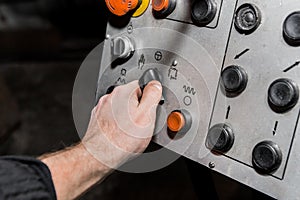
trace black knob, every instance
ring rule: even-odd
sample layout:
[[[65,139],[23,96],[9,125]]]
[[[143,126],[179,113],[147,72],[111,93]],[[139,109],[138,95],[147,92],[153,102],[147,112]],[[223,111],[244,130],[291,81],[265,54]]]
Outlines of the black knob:
[[[142,91],[146,85],[150,82],[154,80],[156,80],[160,82],[161,82],[161,76],[159,72],[156,68],[153,68],[146,70],[140,78],[139,81],[139,86],[141,87]]]
[[[249,34],[256,30],[260,24],[261,22],[261,15],[259,10],[255,5],[246,3],[240,6],[237,10],[235,14],[235,26],[238,32],[242,33],[243,34]]]
[[[207,148],[214,151],[218,151],[224,153],[228,151],[232,146],[234,142],[234,135],[233,131],[228,124],[217,124],[210,128],[210,129],[207,136],[206,143]]]
[[[283,35],[285,40],[289,45],[294,46],[300,46],[300,11],[298,11],[290,14],[285,20],[283,26]]]
[[[204,26],[210,23],[214,18],[216,14],[217,10],[217,4],[213,1],[215,0],[197,0],[193,3],[191,13],[193,22],[198,25],[200,26]]]
[[[252,153],[252,162],[254,167],[258,172],[263,173],[265,174],[270,173],[278,169],[281,163],[282,159],[282,154],[280,149],[278,145],[271,141],[263,141],[255,146]]]
[[[142,91],[143,91],[147,84],[152,81],[155,80],[160,82],[161,83],[162,83],[161,78],[160,72],[155,68],[151,68],[151,69],[146,70],[140,78],[139,81],[139,85]],[[164,99],[163,95],[159,103],[160,105],[164,104],[165,99]]]
[[[270,86],[268,92],[268,101],[270,106],[272,110],[278,113],[282,113],[287,111],[294,107],[297,103],[299,98],[299,90],[297,85],[292,80],[286,79],[278,79],[273,82]]]
[[[224,69],[221,74],[221,85],[223,88],[226,95],[226,96],[230,97],[234,97],[238,95],[244,91],[247,85],[248,79],[247,73],[245,71],[242,67],[233,65],[234,66],[230,66]]]
[[[107,89],[106,94],[111,94],[117,86],[118,85],[113,85],[111,86]]]

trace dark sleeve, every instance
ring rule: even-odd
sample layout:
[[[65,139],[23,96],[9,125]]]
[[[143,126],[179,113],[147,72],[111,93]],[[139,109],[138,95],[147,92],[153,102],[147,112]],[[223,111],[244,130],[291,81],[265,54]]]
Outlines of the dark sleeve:
[[[0,200],[56,200],[56,195],[50,171],[46,165],[40,161],[33,158],[27,157],[0,157]]]

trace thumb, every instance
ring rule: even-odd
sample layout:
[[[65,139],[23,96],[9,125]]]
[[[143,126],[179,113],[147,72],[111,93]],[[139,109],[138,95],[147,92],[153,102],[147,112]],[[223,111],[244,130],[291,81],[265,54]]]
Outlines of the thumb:
[[[156,81],[152,81],[147,84],[147,85],[144,89],[142,97],[140,101],[139,107],[141,107],[145,109],[150,109],[154,106],[158,105],[159,101],[160,102],[162,95],[162,86],[160,82]]]

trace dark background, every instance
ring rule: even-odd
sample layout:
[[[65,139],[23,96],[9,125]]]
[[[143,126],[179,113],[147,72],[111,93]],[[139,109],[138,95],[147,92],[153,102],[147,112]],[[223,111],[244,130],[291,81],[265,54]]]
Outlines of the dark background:
[[[103,0],[0,0],[0,148],[0,155],[25,155],[36,156],[63,148],[79,141],[73,121],[72,114],[72,91],[75,78],[81,63],[87,54],[104,39],[106,25],[109,15]],[[271,199],[266,196],[219,174],[213,173],[204,167],[182,158],[167,167],[155,172],[140,174],[134,174],[118,172],[114,172],[109,178],[86,194],[80,199],[125,200],[138,199],[153,200],[183,199],[194,200],[198,199],[209,200],[219,199],[223,200],[246,199]]]

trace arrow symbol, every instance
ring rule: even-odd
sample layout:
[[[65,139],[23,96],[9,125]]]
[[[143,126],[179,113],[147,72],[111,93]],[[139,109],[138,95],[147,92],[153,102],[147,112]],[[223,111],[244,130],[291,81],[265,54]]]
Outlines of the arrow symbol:
[[[227,108],[226,119],[230,118],[229,117],[230,109],[231,111],[231,106],[228,106]]]
[[[294,64],[282,71],[284,72],[288,72],[289,71],[300,64],[300,61],[296,61]]]
[[[275,135],[277,130],[278,125],[278,121],[276,121],[275,124],[273,131],[273,135]]]
[[[234,59],[238,59],[243,55],[249,51],[251,49],[246,48],[248,49],[246,49],[240,53],[235,56]]]

